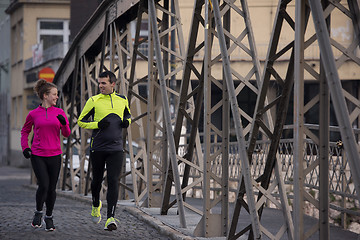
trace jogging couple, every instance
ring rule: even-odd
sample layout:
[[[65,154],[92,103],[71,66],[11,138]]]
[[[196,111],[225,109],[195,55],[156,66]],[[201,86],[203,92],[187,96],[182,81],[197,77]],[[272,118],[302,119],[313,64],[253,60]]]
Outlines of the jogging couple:
[[[78,125],[83,128],[93,129],[90,147],[90,158],[93,176],[91,184],[92,200],[92,208],[91,215],[93,223],[99,223],[101,219],[101,213],[102,203],[100,199],[100,194],[105,166],[107,171],[107,218],[104,229],[111,231],[117,229],[115,213],[118,196],[118,185],[121,168],[124,157],[122,131],[131,124],[131,116],[127,97],[117,94],[114,90],[116,79],[115,74],[107,70],[99,75],[98,81],[100,93],[88,99],[78,119]],[[40,99],[41,103],[37,108],[29,112],[21,132],[21,145],[24,157],[31,159],[31,164],[37,180],[38,186],[36,193],[36,207],[32,223],[33,228],[41,228],[44,221],[46,232],[55,230],[52,215],[56,198],[56,187],[61,166],[61,155],[60,132],[65,138],[70,135],[69,123],[65,113],[62,109],[55,107],[58,97],[58,90],[56,85],[41,79],[36,82],[34,90]],[[29,145],[29,134],[33,130],[33,138],[30,149]],[[45,202],[46,208],[45,216],[43,216],[43,206]]]

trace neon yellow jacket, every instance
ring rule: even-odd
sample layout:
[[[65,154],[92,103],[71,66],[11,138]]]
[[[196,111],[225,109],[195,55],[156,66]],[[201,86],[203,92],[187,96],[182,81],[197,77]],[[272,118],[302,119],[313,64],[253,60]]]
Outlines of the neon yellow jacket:
[[[114,92],[108,95],[100,94],[96,95],[88,99],[79,117],[77,122],[80,127],[87,129],[93,129],[93,131],[90,146],[90,150],[95,151],[119,151],[123,150],[122,128],[120,125],[122,121],[129,121],[129,125],[131,122],[131,116],[128,101],[128,99],[124,96]],[[98,129],[98,123],[105,118],[111,123],[106,129]],[[93,120],[89,120],[91,116]]]

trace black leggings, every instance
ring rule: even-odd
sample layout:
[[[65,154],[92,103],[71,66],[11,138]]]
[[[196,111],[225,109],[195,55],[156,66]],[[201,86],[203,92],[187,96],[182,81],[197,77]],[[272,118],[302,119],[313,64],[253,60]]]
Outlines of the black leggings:
[[[114,217],[115,213],[116,206],[118,198],[118,192],[119,178],[123,161],[124,155],[124,151],[96,151],[94,152],[90,152],[90,157],[92,165],[92,170],[93,176],[91,186],[93,206],[98,207],[99,205],[100,193],[102,185],[103,178],[105,166],[106,163],[107,177],[108,188],[107,191],[107,218]]]
[[[56,199],[56,186],[60,170],[61,162],[61,155],[54,156],[48,157],[44,157],[33,155],[32,154],[31,159],[32,167],[36,177],[37,178],[38,188],[36,192],[36,210],[41,212],[45,201],[46,207],[46,215],[51,217]]]

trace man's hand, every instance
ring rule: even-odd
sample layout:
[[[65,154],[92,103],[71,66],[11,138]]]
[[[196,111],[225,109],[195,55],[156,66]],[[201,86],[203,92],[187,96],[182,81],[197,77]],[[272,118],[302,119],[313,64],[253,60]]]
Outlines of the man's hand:
[[[28,159],[31,157],[32,153],[32,152],[30,148],[26,148],[23,152],[24,157]]]
[[[103,119],[99,122],[98,123],[98,128],[103,129],[107,129],[105,128],[109,127],[110,123],[107,119]]]
[[[125,107],[123,117],[123,119],[121,119],[120,127],[123,128],[128,128],[130,123],[129,119],[131,119],[131,115],[127,107]],[[123,120],[124,119],[126,120]]]
[[[58,116],[57,114],[57,118],[62,125],[66,125],[66,121],[64,117],[65,116],[63,116],[59,114]]]
[[[127,119],[123,121],[121,121],[120,126],[122,128],[128,128],[129,126],[129,122]]]

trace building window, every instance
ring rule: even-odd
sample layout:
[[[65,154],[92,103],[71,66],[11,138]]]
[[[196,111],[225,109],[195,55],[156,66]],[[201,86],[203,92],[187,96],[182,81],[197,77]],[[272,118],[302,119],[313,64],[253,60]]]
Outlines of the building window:
[[[13,39],[12,44],[12,63],[15,64],[22,60],[23,54],[23,23],[21,19],[19,22],[12,27],[11,34],[12,35],[11,38]]]
[[[60,44],[64,44],[64,52],[66,52],[68,47],[70,31],[69,30],[69,20],[49,19],[39,19],[38,22],[38,43],[42,42],[44,51],[49,48],[55,45]]]
[[[11,120],[12,128],[17,129],[21,129],[22,125],[22,118],[23,114],[21,110],[20,112],[19,109],[22,109],[22,96],[17,96],[19,97],[13,97],[12,100],[12,105]]]
[[[12,124],[11,128],[15,128],[16,126],[17,119],[17,115],[16,115],[18,111],[16,110],[18,109],[17,106],[16,97],[13,97],[12,99],[11,116],[10,114],[11,120],[10,124],[11,123]]]
[[[18,26],[18,46],[17,46],[19,50],[18,51],[17,56],[19,61],[23,59],[23,45],[24,47],[23,39],[24,41],[23,34],[23,21],[21,21],[23,20],[19,21]]]
[[[11,33],[12,37],[11,36],[12,40],[12,43],[11,41],[12,47],[11,55],[12,63],[13,64],[15,64],[17,61],[17,49],[18,37],[16,33],[17,27],[16,29],[16,25],[12,27]]]
[[[22,128],[23,120],[23,111],[18,111],[17,124],[17,129],[21,129]],[[20,96],[18,98],[18,109],[23,109],[23,98],[24,97]]]

